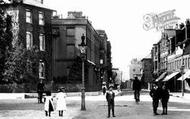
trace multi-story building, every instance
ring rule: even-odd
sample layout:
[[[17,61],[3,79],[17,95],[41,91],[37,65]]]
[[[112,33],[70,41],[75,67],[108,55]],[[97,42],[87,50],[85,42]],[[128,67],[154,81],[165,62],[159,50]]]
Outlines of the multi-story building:
[[[87,53],[86,51],[85,73],[85,87],[87,91],[89,91],[100,90],[102,81],[100,77],[100,66],[104,67],[108,65],[107,62],[107,36],[105,32],[106,31],[100,30],[96,31],[89,20],[84,16],[83,17],[82,12],[68,12],[68,17],[64,19],[56,17],[52,20],[53,29],[54,53],[54,73],[53,78],[54,76],[54,81],[62,85],[66,85],[67,89],[70,90],[80,90],[81,84],[81,66],[80,51],[78,47],[78,46],[81,42],[81,37],[84,33],[86,46]],[[72,89],[68,89],[72,87],[74,88]],[[107,77],[107,74],[104,75]]]
[[[151,57],[149,56],[146,57],[141,60],[142,68],[142,76],[141,80],[144,88],[149,89],[150,89],[150,85],[153,81],[154,80],[153,77],[153,62]]]
[[[34,72],[38,78],[39,79],[44,79],[45,82],[48,82],[52,80],[52,33],[51,22],[52,14],[53,10],[52,10],[43,5],[43,0],[22,0],[17,2],[16,4],[14,0],[14,5],[12,2],[4,4],[0,4],[0,7],[6,10],[6,13],[12,16],[12,24],[13,44],[19,40],[19,41],[23,43],[24,47],[27,50],[31,50],[35,45],[39,50],[39,68],[35,70],[34,71]],[[36,86],[32,85],[31,84],[30,88],[36,90]],[[34,83],[37,84],[37,82]]]
[[[190,51],[190,43],[189,39],[190,35],[189,28],[190,30],[190,24],[189,20],[187,20],[185,26],[184,24],[180,24],[180,27],[176,29],[168,29],[163,32],[162,37],[159,50],[160,50],[160,69],[157,69],[161,72],[165,72],[157,78],[156,81],[162,81],[167,83],[170,90],[173,91],[181,90],[181,81],[179,80],[182,74],[181,73],[181,67],[184,66],[185,70],[186,76],[189,71],[190,67],[190,55],[189,57]],[[154,52],[154,47],[153,50],[153,54],[152,52],[153,61],[155,61],[154,58],[156,55]],[[156,69],[157,65],[156,66],[154,62],[154,69]],[[186,85],[188,81],[188,80],[186,80],[185,83]],[[188,86],[184,87],[186,88],[190,87]],[[163,59],[167,58],[166,59],[166,60]],[[188,77],[185,78],[187,79]]]
[[[135,77],[139,77],[137,78],[141,79],[142,73],[142,68],[141,61],[136,58],[134,60],[133,58],[129,67],[129,70],[130,80],[134,80]]]
[[[111,42],[109,41],[107,41],[107,68],[108,78],[109,80],[112,76],[112,58],[111,55],[112,57],[111,52]]]
[[[160,47],[159,43],[155,44],[154,44],[152,49],[152,53],[153,67],[154,65],[153,70],[153,77],[156,78],[159,76],[160,66],[160,49],[159,51]]]

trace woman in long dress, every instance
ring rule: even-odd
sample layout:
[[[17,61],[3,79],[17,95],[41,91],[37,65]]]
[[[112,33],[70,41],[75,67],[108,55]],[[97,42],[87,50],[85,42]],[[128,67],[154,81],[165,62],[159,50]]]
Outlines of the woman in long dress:
[[[65,89],[64,88],[60,88],[59,91],[56,96],[57,101],[57,105],[56,110],[60,111],[59,112],[59,116],[63,116],[63,111],[66,111],[67,107],[66,109],[66,98]]]

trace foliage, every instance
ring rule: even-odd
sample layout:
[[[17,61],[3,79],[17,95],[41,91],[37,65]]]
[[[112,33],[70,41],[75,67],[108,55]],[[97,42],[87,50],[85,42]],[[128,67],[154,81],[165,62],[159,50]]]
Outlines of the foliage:
[[[3,70],[5,66],[5,59],[7,54],[7,50],[10,49],[11,49],[12,36],[11,27],[11,16],[5,14],[4,10],[0,9],[0,79],[2,79]]]

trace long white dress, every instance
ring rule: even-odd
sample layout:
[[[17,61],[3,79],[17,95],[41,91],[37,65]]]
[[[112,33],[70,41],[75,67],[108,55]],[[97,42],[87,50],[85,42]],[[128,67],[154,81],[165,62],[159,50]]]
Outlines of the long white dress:
[[[67,107],[66,109],[66,101],[65,97],[66,99],[66,94],[62,92],[59,92],[59,94],[58,92],[56,96],[57,102],[56,110],[63,111],[61,110],[66,111]]]
[[[45,100],[44,109],[46,111],[50,111],[48,110],[53,111],[54,109],[53,103],[52,98],[53,100],[52,96],[45,96]],[[53,109],[50,109],[50,105],[51,105]]]

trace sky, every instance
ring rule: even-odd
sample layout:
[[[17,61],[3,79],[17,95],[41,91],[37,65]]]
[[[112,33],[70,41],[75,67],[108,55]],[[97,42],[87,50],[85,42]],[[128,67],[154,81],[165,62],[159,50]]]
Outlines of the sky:
[[[108,39],[111,43],[112,47],[112,62],[114,68],[119,68],[123,73],[123,80],[129,79],[129,69],[130,61],[134,58],[143,58],[147,56],[151,51],[153,44],[158,42],[161,36],[161,32],[154,29],[147,31],[143,30],[143,25],[144,21],[143,16],[147,14],[152,13],[158,14],[166,11],[175,9],[175,15],[180,18],[182,18],[180,22],[184,22],[186,18],[190,18],[190,14],[186,11],[190,11],[189,5],[190,1],[186,0],[179,1],[179,0],[174,1],[172,0],[129,0],[131,1],[125,0],[44,0],[44,4],[51,8],[55,10],[64,17],[67,17],[67,11],[82,11],[83,15],[87,16],[90,21],[92,22],[92,26],[96,29],[101,29],[106,31]]]

